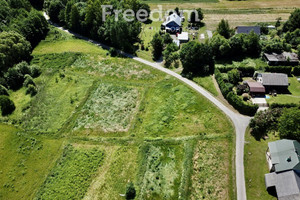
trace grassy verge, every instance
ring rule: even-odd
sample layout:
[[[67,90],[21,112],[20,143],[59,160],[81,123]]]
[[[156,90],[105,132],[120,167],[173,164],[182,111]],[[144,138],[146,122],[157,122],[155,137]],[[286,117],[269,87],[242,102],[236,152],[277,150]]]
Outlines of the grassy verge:
[[[195,82],[207,90],[212,94],[215,96],[217,96],[220,94],[217,91],[217,89],[215,87],[211,76],[208,76],[204,77],[197,77],[193,78],[194,83]]]

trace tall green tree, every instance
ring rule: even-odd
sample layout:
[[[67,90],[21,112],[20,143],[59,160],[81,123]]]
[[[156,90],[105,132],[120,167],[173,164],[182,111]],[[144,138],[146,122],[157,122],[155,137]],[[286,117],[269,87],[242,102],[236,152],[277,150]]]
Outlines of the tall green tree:
[[[77,7],[74,3],[74,6],[73,4],[71,8],[70,19],[70,27],[73,31],[80,32],[80,15]]]
[[[279,127],[278,125],[279,130],[279,134],[281,138],[294,139],[300,141],[300,109],[298,108],[289,108],[291,109],[286,109],[284,110],[282,115],[279,120]]]
[[[222,19],[220,23],[218,24],[217,31],[218,33],[227,39],[229,39],[230,38],[232,34],[232,30],[230,28],[229,24],[227,20]]]
[[[292,32],[297,29],[300,28],[300,9],[298,8],[299,9],[294,10],[291,14],[289,18],[285,23],[283,27],[283,31],[286,32],[288,31]]]
[[[156,33],[153,37],[152,42],[151,40],[152,49],[153,47],[152,54],[154,60],[158,60],[162,55],[163,47],[163,40],[160,34],[158,33]]]
[[[209,42],[210,45],[212,49],[214,55],[217,59],[220,58],[226,57],[230,52],[231,47],[227,39],[226,39],[222,36],[219,34],[215,34],[211,39]]]
[[[2,72],[15,64],[24,60],[28,60],[30,58],[31,50],[32,49],[30,44],[23,36],[18,33],[12,31],[10,32],[4,32],[0,33],[0,73],[2,70]]]
[[[206,75],[209,73],[213,73],[214,69],[214,63],[212,50],[210,46],[206,44],[195,42],[197,41],[191,41],[184,45],[183,46],[180,52],[180,59],[182,63],[183,67],[183,73],[188,73],[190,72],[194,74],[201,75]]]

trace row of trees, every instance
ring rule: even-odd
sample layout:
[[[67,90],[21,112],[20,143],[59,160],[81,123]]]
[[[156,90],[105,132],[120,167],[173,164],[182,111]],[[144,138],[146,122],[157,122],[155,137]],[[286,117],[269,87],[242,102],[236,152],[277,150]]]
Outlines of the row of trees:
[[[27,94],[34,95],[37,93],[37,89],[35,85],[32,77],[37,77],[41,72],[37,66],[30,66],[25,62],[21,61],[30,61],[32,49],[43,39],[44,39],[48,31],[48,24],[42,14],[32,8],[31,3],[33,3],[35,7],[40,7],[43,5],[43,1],[39,0],[7,0],[9,1],[0,0],[0,106],[2,115],[10,115],[15,109],[15,105],[11,99],[10,101],[8,89],[16,90],[25,85]]]
[[[107,1],[101,0],[93,0],[89,1],[83,0],[46,0],[44,5],[47,12],[53,22],[59,23],[76,32],[120,49],[131,52],[135,50],[133,46],[134,43],[139,42],[139,36],[141,29],[141,22],[138,21],[136,17],[132,17],[133,21],[130,22],[125,20],[122,13],[118,14],[117,21],[115,13],[111,10],[115,9],[124,10],[131,8],[136,14],[139,9],[146,9],[150,15],[150,8],[147,4],[139,2],[138,0],[124,1],[117,1],[111,0]],[[104,22],[102,18],[102,5],[113,5],[112,9],[106,11],[111,11],[111,14],[107,15]]]

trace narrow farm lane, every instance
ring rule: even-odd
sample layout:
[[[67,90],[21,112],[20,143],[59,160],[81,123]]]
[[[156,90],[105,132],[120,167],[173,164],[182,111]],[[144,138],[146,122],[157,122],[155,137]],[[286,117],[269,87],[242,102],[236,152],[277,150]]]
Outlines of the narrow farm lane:
[[[148,61],[144,59],[134,56],[131,54],[120,52],[123,55],[129,58],[131,58],[139,62],[159,70],[174,77],[188,85],[196,91],[208,99],[220,109],[230,118],[234,125],[236,133],[236,177],[237,199],[240,200],[246,200],[246,192],[244,170],[244,141],[246,129],[248,126],[251,118],[246,116],[235,113],[227,107],[206,90],[192,81],[183,77],[180,75],[170,70],[163,67],[158,63]],[[108,46],[80,35],[76,33],[74,33],[59,26],[50,22],[48,17],[46,13],[44,13],[45,18],[53,25],[62,30],[77,37],[77,38],[85,40],[105,49],[111,48]]]

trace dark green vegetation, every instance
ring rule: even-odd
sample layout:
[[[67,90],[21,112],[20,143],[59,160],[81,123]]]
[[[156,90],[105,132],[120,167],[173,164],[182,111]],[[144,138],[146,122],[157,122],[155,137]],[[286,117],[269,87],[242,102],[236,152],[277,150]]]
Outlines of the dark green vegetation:
[[[30,82],[30,76],[36,77],[39,75],[39,71],[38,67],[34,66],[29,67],[25,61],[30,61],[31,57],[32,47],[34,47],[43,39],[44,39],[48,31],[48,24],[43,15],[32,8],[30,2],[26,0],[17,1],[13,0],[7,1],[1,0],[0,3],[0,73],[0,79],[1,93],[5,90],[9,89],[14,90],[20,89],[23,85],[24,81],[26,81],[25,87],[27,88],[26,94],[33,96],[38,92],[32,79]],[[1,105],[2,115],[5,116],[11,114],[15,109],[14,103],[7,97],[1,97]],[[4,95],[10,96],[7,92]]]
[[[126,194],[130,181],[134,185],[136,197],[148,199],[188,199],[202,195],[209,199],[219,198],[234,199],[232,171],[232,137],[233,130],[227,118],[206,99],[175,79],[144,65],[129,59],[108,56],[107,52],[89,43],[73,38],[52,27],[46,40],[41,42],[33,51],[30,69],[40,68],[39,77],[32,74],[24,76],[23,87],[15,90],[8,90],[10,97],[15,103],[16,110],[9,116],[1,117],[1,121],[17,125],[18,131],[11,127],[2,125],[0,145],[1,162],[9,163],[9,167],[1,166],[0,181],[0,193],[1,197],[11,199],[31,198],[44,199],[64,198],[121,199],[120,194]],[[222,150],[223,156],[204,157],[207,144],[218,144],[219,151],[210,153],[215,155]],[[216,170],[222,168],[223,183],[209,182],[216,178],[211,167],[211,162],[216,163]],[[33,96],[26,94],[30,86],[35,86],[39,92]],[[205,182],[199,190],[198,179]],[[201,145],[201,154],[197,156],[199,149]]]
[[[241,79],[239,72],[235,69],[233,69],[226,74],[222,74],[219,70],[220,69],[216,69],[215,72],[215,77],[218,84],[223,95],[232,106],[242,114],[253,116],[257,112],[258,106],[249,101],[249,99],[244,99],[236,93],[233,89]],[[227,77],[224,76],[228,75],[227,76]]]
[[[300,119],[300,111],[299,106],[293,104],[288,106],[289,108],[280,107],[274,108],[274,107],[269,110],[257,113],[251,121],[250,126],[251,130],[251,134],[258,140],[266,136],[271,132],[278,132],[281,139],[291,139],[300,140],[300,129],[299,125]]]

